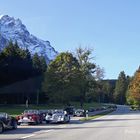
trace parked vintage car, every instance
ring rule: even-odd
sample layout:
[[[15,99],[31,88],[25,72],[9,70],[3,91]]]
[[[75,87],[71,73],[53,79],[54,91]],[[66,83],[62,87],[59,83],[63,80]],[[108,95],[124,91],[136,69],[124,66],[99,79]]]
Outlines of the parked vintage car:
[[[74,116],[81,117],[85,116],[85,110],[83,109],[76,109],[74,115]]]
[[[17,129],[17,122],[15,118],[11,116],[6,113],[1,113],[0,111],[0,132],[1,134],[4,130],[9,129]]]
[[[75,109],[73,106],[67,106],[69,107],[65,107],[64,109],[68,114],[69,115],[74,115]]]
[[[93,112],[97,110],[93,107],[89,107],[88,112]]]
[[[25,110],[23,114],[22,112],[22,115],[17,117],[18,123],[19,125],[23,123],[32,124],[37,124],[42,123],[43,120],[41,119],[43,119],[38,110]]]
[[[47,114],[48,114],[48,110],[39,110],[39,113],[43,122],[44,121],[47,119],[45,119]]]
[[[62,110],[51,110],[51,112],[50,110],[46,116],[46,123],[66,123],[70,122],[70,117],[67,113],[66,111]]]

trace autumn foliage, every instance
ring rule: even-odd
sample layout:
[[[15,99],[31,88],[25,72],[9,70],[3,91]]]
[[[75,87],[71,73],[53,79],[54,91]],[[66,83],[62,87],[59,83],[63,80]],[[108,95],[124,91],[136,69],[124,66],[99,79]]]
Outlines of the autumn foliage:
[[[128,99],[127,97],[128,102],[132,104],[139,105],[140,107],[140,67],[136,72],[129,86],[128,93]]]

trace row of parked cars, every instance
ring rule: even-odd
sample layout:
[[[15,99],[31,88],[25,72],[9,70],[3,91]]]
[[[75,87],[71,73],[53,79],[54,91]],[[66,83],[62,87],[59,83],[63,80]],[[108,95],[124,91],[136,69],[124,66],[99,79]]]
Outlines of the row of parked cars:
[[[97,108],[92,108],[92,107],[87,111],[86,111],[83,109],[76,109],[72,106],[69,107],[65,108],[64,110],[62,109],[52,110],[54,109],[48,110],[36,110],[34,109],[26,110],[20,115],[16,117],[13,117],[9,115],[6,113],[0,113],[0,133],[1,133],[6,129],[16,129],[18,124],[19,125],[26,123],[27,124],[40,124],[44,122],[46,122],[46,124],[51,123],[69,123],[70,121],[70,117],[72,116],[85,117],[87,112],[92,112],[101,110],[105,110],[109,108],[114,109],[118,108],[116,107],[118,106],[112,106]]]
[[[47,123],[66,123],[70,122],[70,116],[66,111],[62,110],[37,110],[33,109],[35,110],[26,110],[20,115],[16,117],[13,117],[9,115],[6,113],[1,112],[0,115],[0,132],[1,134],[4,130],[9,129],[17,129],[17,125],[24,124],[22,123],[31,124],[41,124],[44,120]]]
[[[17,116],[17,120],[18,124],[19,125],[23,123],[34,124],[39,124],[43,122],[44,120],[47,123],[66,123],[70,121],[70,117],[68,113],[66,111],[59,109],[61,110],[25,110],[23,114],[22,112],[22,115]]]
[[[117,109],[117,106],[115,105],[104,105],[106,106],[96,107],[89,107],[89,109],[88,110],[80,109],[76,109],[72,106],[67,108],[66,110],[72,115],[75,116],[82,117],[86,116],[87,113],[98,111],[108,110],[112,110],[113,111]]]
[[[9,129],[16,129],[18,124],[19,125],[26,123],[27,124],[40,124],[44,122],[49,123],[66,123],[70,122],[70,116],[73,115],[73,110],[74,112],[73,108],[69,107],[71,108],[65,108],[65,110],[61,109],[53,110],[54,109],[48,110],[34,110],[36,109],[25,110],[22,114],[17,116],[18,117],[13,117],[9,115],[6,113],[1,112],[0,115],[0,132],[1,134],[4,130]],[[81,110],[77,110],[78,115],[81,115]]]

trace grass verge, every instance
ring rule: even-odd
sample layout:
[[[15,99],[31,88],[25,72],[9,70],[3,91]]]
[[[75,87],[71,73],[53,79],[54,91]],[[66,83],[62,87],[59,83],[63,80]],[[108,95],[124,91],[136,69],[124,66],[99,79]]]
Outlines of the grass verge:
[[[0,112],[6,112],[11,115],[14,116],[21,115],[19,114],[23,113],[24,110],[28,108],[25,107],[25,104],[21,104],[19,105],[0,105]],[[51,104],[37,105],[29,104],[29,108],[27,109],[43,109],[41,110],[50,109],[61,109],[65,108],[65,105],[63,104]],[[105,105],[101,103],[91,102],[93,103],[85,103],[83,107],[85,110],[89,109],[90,107],[95,108],[99,108],[103,106],[109,106],[109,104],[107,105]],[[71,105],[78,109],[78,108],[82,108],[80,106],[80,103],[76,102],[72,102]]]
[[[26,105],[21,104],[23,105],[0,105],[0,112],[6,112],[11,115],[14,116],[21,114],[25,109],[27,109],[25,106]],[[54,104],[38,105],[32,105],[30,104],[28,109],[29,109],[62,109],[66,106],[62,104]],[[85,103],[84,105],[84,109],[88,109],[90,107],[96,107],[94,108],[98,107],[101,107],[102,105],[103,104],[92,102],[94,103]],[[77,102],[73,102],[70,104],[76,108],[81,108],[80,105],[81,104]]]
[[[87,117],[80,119],[80,121],[88,121],[101,117],[110,113],[114,111],[115,110],[110,110],[108,111],[107,111],[97,114],[93,116],[88,116],[90,117],[86,118]]]

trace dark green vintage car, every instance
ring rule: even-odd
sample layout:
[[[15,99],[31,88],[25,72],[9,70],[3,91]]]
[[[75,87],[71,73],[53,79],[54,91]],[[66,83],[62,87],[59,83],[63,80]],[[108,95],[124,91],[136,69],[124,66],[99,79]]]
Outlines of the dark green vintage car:
[[[4,130],[9,129],[17,129],[17,122],[15,118],[11,116],[6,113],[1,113],[0,111],[0,132],[1,134]]]

